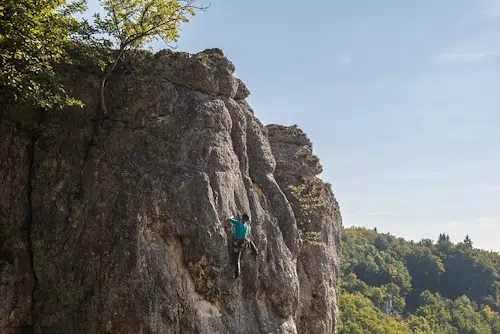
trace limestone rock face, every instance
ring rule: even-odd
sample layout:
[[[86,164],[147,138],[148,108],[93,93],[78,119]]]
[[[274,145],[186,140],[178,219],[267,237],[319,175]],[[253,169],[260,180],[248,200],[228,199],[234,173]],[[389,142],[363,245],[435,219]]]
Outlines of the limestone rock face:
[[[338,278],[341,218],[336,201],[327,186],[320,195],[326,204],[304,217],[289,186],[298,183],[301,175],[318,184],[319,162],[312,160],[303,165],[304,156],[312,153],[304,138],[289,142],[288,127],[264,127],[245,100],[250,93],[243,82],[234,76],[234,66],[217,48],[195,54],[163,51],[153,56],[141,55],[131,57],[108,80],[106,91],[107,115],[101,115],[99,105],[99,76],[85,65],[75,69],[69,84],[74,94],[85,102],[86,106],[59,111],[18,110],[13,107],[1,106],[0,135],[0,333],[336,333],[337,315],[336,283]],[[231,261],[231,224],[226,221],[229,216],[246,212],[251,216],[251,237],[260,251],[256,258],[249,251],[242,257],[242,275],[235,281]],[[313,245],[307,237],[309,231],[320,232],[321,246]]]
[[[300,299],[296,319],[298,333],[331,333],[336,332],[338,326],[337,283],[339,277],[341,234],[340,228],[342,221],[339,206],[332,192],[331,187],[316,176],[322,172],[322,168],[317,157],[312,153],[312,144],[302,131],[295,126],[287,127],[276,125],[268,125],[269,141],[277,161],[277,165],[274,175],[280,187],[286,195],[292,206],[303,244],[297,262],[297,271],[299,278]]]

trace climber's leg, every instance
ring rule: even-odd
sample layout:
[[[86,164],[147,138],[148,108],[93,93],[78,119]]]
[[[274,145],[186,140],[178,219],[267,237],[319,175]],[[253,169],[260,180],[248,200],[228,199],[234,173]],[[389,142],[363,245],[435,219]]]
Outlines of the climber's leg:
[[[258,251],[254,243],[249,239],[247,239],[248,244],[249,244],[252,251],[254,255],[257,255]]]
[[[236,278],[239,277],[240,273],[240,266],[241,252],[239,251],[238,250],[236,254],[235,252],[235,273],[234,277]]]
[[[237,278],[240,274],[240,264],[241,254],[243,242],[244,240],[239,239],[235,239],[233,242],[233,260],[235,268],[235,276],[233,277]]]

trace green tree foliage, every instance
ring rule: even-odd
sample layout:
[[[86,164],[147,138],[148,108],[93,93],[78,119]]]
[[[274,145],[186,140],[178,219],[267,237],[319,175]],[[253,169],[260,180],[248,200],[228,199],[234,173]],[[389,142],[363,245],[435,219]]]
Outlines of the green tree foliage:
[[[500,282],[499,278],[500,266],[500,254],[476,249],[468,235],[461,243],[453,244],[447,234],[440,234],[436,243],[428,239],[416,243],[372,230],[361,228],[343,229],[343,245],[341,267],[342,321],[342,333],[368,333],[383,330],[387,333],[395,332],[454,334],[473,333],[500,334]],[[374,314],[378,314],[390,328],[384,330],[374,319]],[[362,309],[356,311],[352,310],[354,306]],[[360,320],[361,313],[367,320]]]
[[[413,333],[405,322],[399,322],[393,317],[385,314],[375,307],[372,302],[360,293],[346,293],[341,294],[340,301],[340,310],[341,314],[339,334],[398,334]]]
[[[67,51],[74,45],[71,36],[80,30],[79,24],[73,15],[86,9],[82,0],[68,4],[63,0],[7,0],[0,3],[0,91],[3,99],[17,102],[26,103],[38,107],[47,108],[62,107],[81,103],[68,95],[61,82],[60,75],[56,69],[57,65],[72,63]]]
[[[412,251],[407,253],[405,257],[405,263],[409,271],[412,278],[412,290],[407,297],[407,301],[410,309],[415,309],[417,304],[418,299],[421,292],[432,288],[438,285],[444,272],[444,265],[441,259],[432,253],[432,250],[424,246],[416,246]]]
[[[194,5],[196,0],[100,0],[100,3],[106,12],[104,18],[98,13],[94,15],[97,27],[104,33],[115,39],[120,49],[129,47],[132,48],[142,48],[147,44],[159,39],[164,41],[167,44],[178,39],[179,35],[180,24],[189,21],[188,16],[195,16],[195,8],[201,8]]]
[[[309,245],[315,247],[323,247],[325,244],[322,238],[321,232],[309,230],[312,220],[316,214],[317,214],[327,207],[327,203],[324,198],[325,189],[326,189],[330,186],[321,182],[312,180],[306,181],[304,179],[303,183],[296,185],[289,185],[288,188],[291,196],[290,198],[301,234],[301,238],[304,242],[303,245]]]
[[[99,0],[106,13],[105,17],[95,13],[95,23],[99,33],[109,36],[112,40],[116,42],[118,51],[114,54],[113,59],[107,68],[103,76],[101,84],[101,108],[104,113],[107,114],[104,92],[106,81],[117,65],[126,50],[142,48],[147,44],[161,39],[166,44],[177,41],[180,35],[180,24],[189,21],[189,16],[195,16],[195,9],[204,9],[206,8],[194,6],[195,0]]]
[[[392,283],[396,284],[400,289],[400,293],[405,294],[410,289],[411,285],[410,275],[403,262],[395,257],[390,253],[386,251],[391,245],[396,245],[397,241],[394,237],[387,235],[379,234],[376,232],[362,229],[343,230],[343,259],[350,259],[347,261],[342,261],[342,269],[344,273],[354,273],[357,277],[371,286],[380,287]],[[386,250],[378,250],[381,246]]]
[[[295,185],[289,185],[288,187],[293,197],[298,203],[300,214],[302,217],[302,219],[309,220],[313,212],[320,210],[325,208],[327,204],[320,194],[321,190],[317,183],[311,182]]]
[[[4,101],[22,102],[45,109],[82,103],[68,95],[61,81],[64,71],[61,67],[79,60],[82,55],[91,60],[103,70],[101,86],[101,108],[105,114],[104,89],[106,81],[127,50],[142,48],[156,40],[162,40],[166,43],[175,42],[179,37],[181,23],[188,22],[190,16],[195,15],[195,9],[206,9],[206,7],[195,7],[195,0],[99,0],[106,15],[96,14],[92,24],[85,20],[78,20],[73,16],[86,10],[86,0],[74,0],[70,3],[65,0],[5,0],[0,5],[0,94]]]
[[[473,245],[472,241],[468,235],[467,234],[464,240],[464,243],[467,247],[472,248],[473,246]]]

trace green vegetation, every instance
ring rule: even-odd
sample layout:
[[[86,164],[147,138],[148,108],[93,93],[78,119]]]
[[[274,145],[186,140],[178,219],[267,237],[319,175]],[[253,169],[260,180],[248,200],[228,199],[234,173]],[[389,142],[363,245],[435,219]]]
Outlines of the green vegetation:
[[[416,333],[455,334],[470,333],[493,334],[500,333],[500,254],[474,248],[472,242],[468,236],[460,243],[454,245],[446,234],[440,234],[437,243],[427,239],[417,243],[363,228],[343,228],[343,249],[341,265],[341,295],[340,300],[341,320],[340,333]]]
[[[73,43],[71,36],[79,31],[80,25],[73,15],[86,9],[82,0],[68,4],[63,0],[6,0],[0,4],[0,90],[3,98],[8,101],[17,101],[44,108],[62,107],[81,103],[67,94],[61,82],[60,74],[55,70],[58,65],[71,62],[68,52]]]
[[[144,48],[148,43],[158,39],[168,43],[177,41],[181,23],[188,22],[188,17],[195,14],[195,9],[207,9],[194,6],[194,0],[99,0],[105,12],[104,16],[94,15],[94,23],[90,23],[86,20],[78,20],[73,16],[86,10],[86,0],[75,0],[71,2],[64,0],[5,0],[0,6],[0,97],[4,102],[25,104],[46,109],[71,105],[82,105],[82,102],[68,95],[63,84],[64,66],[77,62],[80,57],[91,60],[102,69],[101,96],[101,110],[106,113],[104,90],[107,79],[127,50]]]
[[[318,186],[312,182],[309,184],[289,185],[289,188],[293,197],[297,200],[299,205],[300,213],[304,218],[308,219],[313,212],[317,210],[322,209],[326,207],[326,202],[321,196],[318,192]]]
[[[311,181],[296,185],[289,185],[289,189],[291,193],[293,207],[298,208],[295,213],[297,217],[299,227],[304,244],[316,247],[322,247],[325,245],[322,239],[321,232],[311,231],[306,228],[304,223],[310,223],[313,218],[312,215],[319,210],[326,208],[327,204],[324,198],[324,186],[322,183],[315,181]]]
[[[320,232],[306,231],[305,232],[303,231],[305,235],[303,240],[305,243],[315,247],[321,247],[325,245],[326,244],[322,241],[321,234]]]
[[[94,14],[97,31],[108,36],[118,44],[117,51],[111,58],[111,62],[107,67],[103,75],[101,83],[101,109],[104,114],[107,112],[106,107],[104,93],[106,81],[117,65],[126,50],[131,49],[139,49],[156,40],[162,40],[167,45],[171,42],[176,41],[179,37],[180,24],[189,21],[188,16],[195,16],[195,9],[206,9],[194,6],[195,0],[180,0],[176,1],[158,0],[99,0],[106,12],[106,16],[102,17],[98,14]]]

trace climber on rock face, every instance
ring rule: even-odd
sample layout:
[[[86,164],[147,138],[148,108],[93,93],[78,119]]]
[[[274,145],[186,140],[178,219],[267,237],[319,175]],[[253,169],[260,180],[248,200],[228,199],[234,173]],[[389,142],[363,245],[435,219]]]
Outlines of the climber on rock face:
[[[257,253],[257,249],[255,245],[248,237],[250,230],[249,222],[250,222],[249,216],[247,214],[243,214],[240,220],[231,217],[227,220],[232,223],[233,239],[233,251],[232,253],[235,266],[235,279],[240,275],[240,265],[241,253],[245,248],[250,247],[255,256]]]

